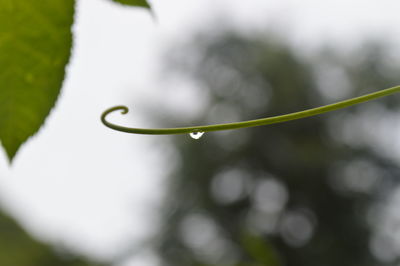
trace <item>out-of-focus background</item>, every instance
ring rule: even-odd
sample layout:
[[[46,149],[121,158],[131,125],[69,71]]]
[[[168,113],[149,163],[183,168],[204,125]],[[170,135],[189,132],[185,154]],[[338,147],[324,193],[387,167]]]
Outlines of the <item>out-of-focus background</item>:
[[[77,4],[73,53],[59,101],[39,133],[24,145],[10,167],[3,152],[0,164],[0,265],[116,265],[120,266],[203,265],[303,265],[352,266],[399,265],[400,261],[400,125],[399,112],[400,98],[396,95],[326,115],[278,125],[216,133],[208,133],[198,140],[185,136],[140,136],[115,132],[101,125],[99,117],[103,110],[114,105],[126,104],[132,110],[125,117],[115,114],[110,118],[117,123],[140,127],[164,127],[231,122],[287,113],[325,104],[400,84],[400,22],[398,1],[307,1],[228,0],[152,1],[154,17],[146,10],[125,7],[103,0],[79,0]]]

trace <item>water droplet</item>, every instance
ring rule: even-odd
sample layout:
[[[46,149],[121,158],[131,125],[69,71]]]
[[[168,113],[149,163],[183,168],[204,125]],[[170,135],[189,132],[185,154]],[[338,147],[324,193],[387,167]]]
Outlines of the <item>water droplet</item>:
[[[195,139],[199,139],[203,136],[204,132],[199,132],[199,131],[197,132],[193,132],[189,134],[191,138]]]

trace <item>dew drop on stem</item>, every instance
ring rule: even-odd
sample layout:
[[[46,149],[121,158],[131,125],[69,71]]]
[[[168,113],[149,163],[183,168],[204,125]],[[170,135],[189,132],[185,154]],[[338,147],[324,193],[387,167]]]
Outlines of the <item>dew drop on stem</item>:
[[[195,139],[199,139],[203,136],[204,132],[193,132],[189,134],[191,138]]]

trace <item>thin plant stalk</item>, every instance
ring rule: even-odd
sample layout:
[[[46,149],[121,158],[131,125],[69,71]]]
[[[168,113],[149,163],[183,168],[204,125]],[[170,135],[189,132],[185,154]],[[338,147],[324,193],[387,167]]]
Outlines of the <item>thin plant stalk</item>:
[[[181,134],[186,134],[200,132],[220,131],[225,130],[231,130],[258,126],[262,126],[279,123],[305,118],[329,112],[365,102],[389,95],[400,92],[400,86],[396,86],[361,96],[349,99],[319,107],[309,109],[292,113],[258,119],[238,122],[220,124],[170,128],[134,128],[117,125],[107,121],[106,117],[111,113],[117,111],[121,111],[122,114],[127,114],[129,110],[126,106],[118,106],[112,107],[103,112],[101,116],[101,120],[104,125],[112,129],[123,132],[135,134],[160,135]]]

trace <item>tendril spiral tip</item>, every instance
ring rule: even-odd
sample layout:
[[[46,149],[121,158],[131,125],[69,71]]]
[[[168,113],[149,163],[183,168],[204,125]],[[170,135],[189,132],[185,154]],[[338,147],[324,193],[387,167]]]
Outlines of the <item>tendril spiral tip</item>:
[[[121,114],[127,114],[129,112],[129,108],[125,106],[119,106],[119,110],[121,110]]]
[[[123,132],[137,134],[161,135],[178,134],[189,134],[195,132],[203,132],[227,130],[237,129],[251,127],[260,126],[284,122],[313,116],[333,111],[382,97],[399,92],[400,92],[400,85],[368,94],[319,107],[309,109],[297,112],[281,115],[246,121],[232,123],[209,125],[188,127],[168,128],[153,129],[139,128],[131,128],[118,125],[111,123],[106,120],[107,115],[115,111],[120,110],[122,114],[127,114],[129,110],[128,107],[122,105],[109,108],[110,109],[105,110],[101,116],[101,120],[104,125],[112,129]]]

